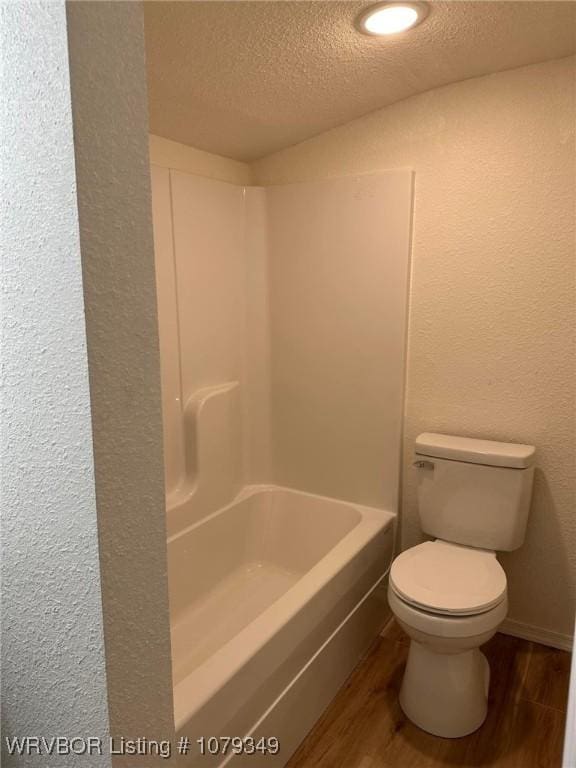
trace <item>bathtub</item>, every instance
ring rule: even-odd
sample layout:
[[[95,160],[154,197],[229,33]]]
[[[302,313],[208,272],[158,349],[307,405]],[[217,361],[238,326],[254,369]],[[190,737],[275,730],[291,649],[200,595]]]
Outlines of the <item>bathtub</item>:
[[[184,761],[189,766],[251,765],[283,766],[388,619],[385,579],[392,559],[395,516],[389,512],[274,486],[253,486],[245,488],[233,503],[168,539],[168,551],[175,722],[177,735],[191,738],[191,749]],[[214,738],[210,744],[217,754],[200,754],[204,746],[195,740],[223,737],[276,737],[280,743],[279,754],[245,756],[222,752]]]

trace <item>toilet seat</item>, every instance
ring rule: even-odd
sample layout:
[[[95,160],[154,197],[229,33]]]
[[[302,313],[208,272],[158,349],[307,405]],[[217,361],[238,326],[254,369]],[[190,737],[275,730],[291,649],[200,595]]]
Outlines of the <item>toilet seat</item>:
[[[429,638],[442,639],[454,641],[470,638],[477,638],[477,646],[484,642],[483,636],[492,634],[506,617],[508,608],[507,596],[493,608],[482,613],[471,615],[451,615],[427,612],[418,607],[410,604],[398,596],[389,583],[388,594],[388,601],[390,609],[398,621],[405,627],[409,635],[413,636],[414,630],[423,634]]]
[[[405,603],[428,613],[446,616],[473,616],[490,611],[506,599],[506,575],[493,552],[463,546],[439,540],[418,545],[400,554],[393,562],[390,573],[390,588]]]

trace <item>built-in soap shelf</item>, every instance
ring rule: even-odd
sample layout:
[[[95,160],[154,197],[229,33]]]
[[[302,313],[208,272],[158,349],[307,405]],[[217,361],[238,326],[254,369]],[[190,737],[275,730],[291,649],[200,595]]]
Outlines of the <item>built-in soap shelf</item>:
[[[190,396],[183,409],[185,475],[178,487],[171,492],[167,499],[168,512],[173,513],[185,503],[187,519],[199,519],[225,505],[236,496],[242,485],[242,427],[240,393],[240,386],[238,380],[199,389]]]

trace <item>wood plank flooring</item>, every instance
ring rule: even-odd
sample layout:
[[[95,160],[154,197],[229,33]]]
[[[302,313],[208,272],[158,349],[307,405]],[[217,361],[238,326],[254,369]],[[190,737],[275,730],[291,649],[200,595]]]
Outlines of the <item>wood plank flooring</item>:
[[[488,718],[476,733],[460,739],[443,739],[426,734],[406,719],[397,702],[409,643],[397,625],[391,624],[350,678],[289,762],[286,768],[432,768],[438,766],[458,766],[506,768],[559,768],[561,763],[570,661],[570,654],[498,633],[483,649],[489,660],[492,672]]]

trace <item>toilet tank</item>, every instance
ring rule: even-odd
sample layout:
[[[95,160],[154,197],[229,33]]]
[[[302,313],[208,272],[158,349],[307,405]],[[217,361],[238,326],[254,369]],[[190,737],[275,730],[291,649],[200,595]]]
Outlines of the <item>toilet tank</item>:
[[[532,493],[535,447],[527,445],[504,443],[431,433],[423,433],[416,440],[416,453],[415,470],[418,474],[418,502],[421,525],[424,532],[436,538],[473,547],[504,551],[514,550],[520,547],[524,540]]]

